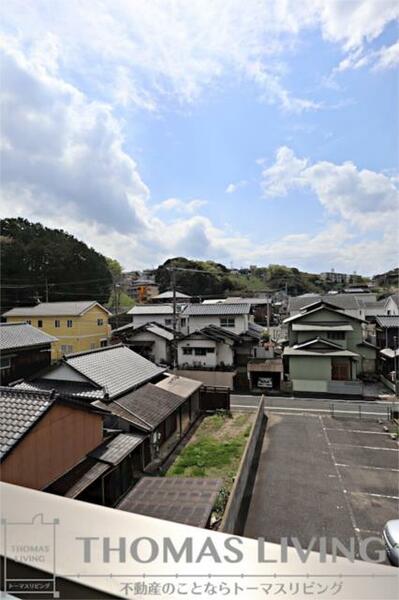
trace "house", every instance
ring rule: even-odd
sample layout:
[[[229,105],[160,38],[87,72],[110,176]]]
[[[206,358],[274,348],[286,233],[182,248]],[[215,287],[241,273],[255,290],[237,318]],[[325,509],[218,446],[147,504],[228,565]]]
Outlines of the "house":
[[[213,304],[191,304],[186,307],[182,313],[182,317],[187,319],[187,322],[181,324],[181,331],[187,334],[196,331],[201,330],[205,327],[211,325],[226,329],[237,335],[246,332],[250,323],[253,319],[250,315],[251,306],[247,303],[230,303],[224,302]]]
[[[173,301],[174,295],[172,290],[168,290],[152,297],[151,301],[155,303],[172,303]],[[191,297],[183,293],[176,291],[175,293],[176,301],[180,304],[185,304],[191,302]]]
[[[87,454],[101,443],[103,438],[103,411],[80,401],[58,394],[53,391],[29,391],[8,387],[0,387],[0,455],[1,481],[36,489],[42,489],[80,462]]]
[[[131,282],[127,289],[127,293],[135,300],[138,302],[146,302],[154,296],[159,295],[159,290],[158,286],[153,279],[145,278],[140,278]]]
[[[379,349],[388,348],[395,349],[399,348],[399,315],[391,315],[387,316],[376,316],[376,343]]]
[[[95,405],[105,409],[110,413],[106,419],[106,425],[111,428],[133,433],[139,433],[147,435],[144,446],[144,461],[146,465],[158,458],[162,459],[179,441],[199,415],[199,395],[198,391],[201,386],[200,382],[174,376],[178,383],[168,388],[167,381],[165,386],[149,383],[136,390],[116,400],[106,404],[96,400]],[[180,389],[180,393],[175,393],[176,389]]]
[[[283,357],[293,392],[306,393],[361,395],[362,388],[359,376],[368,372],[375,372],[376,362],[376,347],[364,339],[365,321],[350,315],[323,301],[319,301],[304,308],[300,313],[288,318],[284,322],[288,327],[289,345],[283,349]]]
[[[351,279],[351,275],[342,273],[335,272],[334,268],[329,272],[324,272],[320,273],[320,278],[324,281],[331,283],[341,283],[345,284],[349,282]]]
[[[78,464],[45,488],[46,492],[96,504],[108,506],[114,506],[139,479],[143,474],[146,465],[145,446],[147,436],[139,433],[117,433],[112,434],[99,445],[88,453]]]
[[[35,306],[14,308],[3,314],[7,322],[26,322],[42,330],[49,335],[54,336],[59,340],[52,345],[52,360],[59,360],[63,355],[102,347],[107,345],[110,331],[108,320],[110,312],[96,301],[69,301],[67,302],[58,302],[40,303]]]
[[[145,305],[135,306],[128,311],[128,315],[131,315],[131,321],[134,327],[137,328],[148,323],[157,323],[169,327],[173,327],[173,306],[170,304],[153,304],[151,305]],[[184,314],[183,316],[181,307],[178,304],[176,314],[176,326],[177,330],[186,327],[186,319]]]
[[[376,316],[376,342],[379,349],[379,371],[381,380],[386,384],[388,388],[397,393],[398,362],[399,360],[399,315],[391,315],[387,316]]]
[[[326,294],[322,296],[315,294],[305,294],[301,296],[293,297],[289,299],[288,310],[290,317],[298,314],[305,308],[315,302],[324,301],[351,316],[373,322],[378,314],[382,315],[387,314],[392,310],[391,301],[383,300],[378,301],[376,294],[371,293],[349,294]]]
[[[0,323],[0,367],[1,383],[4,385],[21,378],[28,377],[37,372],[49,366],[51,361],[51,346],[58,340],[54,336],[50,336],[41,330],[21,321],[20,323]]]
[[[122,343],[126,346],[157,364],[165,364],[170,365],[172,362],[172,347],[174,336],[180,336],[176,331],[175,335],[171,328],[154,322],[150,322],[136,328],[131,323],[112,331],[111,336],[111,343]]]
[[[167,368],[158,366],[123,345],[114,345],[91,351],[68,355],[59,364],[35,378],[16,384],[18,389],[44,390],[55,389],[62,393],[91,402],[98,399],[108,401],[116,399],[134,390],[148,382],[158,380]]]
[[[218,368],[224,369],[229,368],[233,368],[235,363],[235,346],[241,342],[240,336],[230,331],[214,325],[209,325],[197,331],[194,331],[178,339],[177,346],[178,367],[184,369],[193,369],[198,368],[211,370]]]
[[[272,318],[272,301],[271,297],[229,297],[224,301],[228,304],[237,303],[239,304],[246,303],[250,304],[252,314],[256,323],[261,323],[266,324],[271,322]]]

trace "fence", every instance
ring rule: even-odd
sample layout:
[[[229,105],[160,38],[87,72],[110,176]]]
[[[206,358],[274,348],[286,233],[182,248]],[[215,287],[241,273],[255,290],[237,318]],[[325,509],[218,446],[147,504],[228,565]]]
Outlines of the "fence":
[[[392,420],[398,412],[397,406],[393,405],[385,405],[365,406],[361,404],[353,405],[350,410],[346,409],[341,409],[342,404],[331,403],[329,406],[330,414],[333,418],[342,418],[377,419]]]
[[[257,459],[259,454],[266,417],[264,411],[264,399],[262,396],[257,412],[239,467],[226,507],[220,529],[223,532],[233,534],[241,534],[243,529],[244,524],[255,476]]]
[[[200,409],[203,411],[230,410],[230,390],[228,387],[216,386],[202,386],[200,389]]]

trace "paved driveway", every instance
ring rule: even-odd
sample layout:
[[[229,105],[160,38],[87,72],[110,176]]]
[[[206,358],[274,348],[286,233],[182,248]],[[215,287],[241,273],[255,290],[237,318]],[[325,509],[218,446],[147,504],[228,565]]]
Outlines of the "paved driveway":
[[[361,539],[372,536],[380,536],[383,525],[388,519],[399,518],[398,503],[399,452],[397,443],[391,439],[377,420],[334,418],[328,415],[271,414],[264,440],[244,533],[248,537],[263,537],[269,541],[279,543],[282,537],[297,537],[303,547],[307,547],[313,536],[324,536],[328,538],[327,547],[331,552],[331,537],[336,537],[348,548],[352,538],[357,549]],[[382,548],[382,542],[374,542],[369,546],[375,551]]]

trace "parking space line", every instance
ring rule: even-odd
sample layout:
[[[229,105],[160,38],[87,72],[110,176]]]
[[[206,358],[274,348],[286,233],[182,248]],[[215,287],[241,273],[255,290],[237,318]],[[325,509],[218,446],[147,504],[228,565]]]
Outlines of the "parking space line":
[[[332,442],[332,445],[337,446],[342,446],[346,447],[359,448],[371,450],[377,450],[388,451],[399,452],[399,449],[395,448],[372,447],[355,444],[338,443]]]
[[[320,423],[326,443],[328,449],[330,454],[330,457],[334,466],[344,499],[352,526],[359,545],[361,544],[361,540],[358,528],[356,522],[354,514],[350,501],[348,497],[347,491],[344,485],[343,479],[337,464],[332,446],[328,437],[327,432],[325,428],[322,416],[319,416]]]
[[[367,529],[358,528],[358,530],[360,533],[364,533],[376,535],[376,536],[381,537],[381,532],[373,530]]]
[[[349,489],[349,493],[353,495],[363,495],[381,498],[391,499],[395,500],[399,500],[399,496],[387,495],[374,493],[368,492],[354,491],[350,491]]]
[[[357,468],[370,470],[374,470],[392,472],[399,472],[399,469],[389,468],[379,467],[364,465],[352,464],[336,463],[338,467],[343,468]]]
[[[341,428],[332,428],[326,427],[325,429],[328,431],[342,431],[352,433],[370,434],[379,435],[389,436],[389,432],[378,432],[366,430],[349,429]]]

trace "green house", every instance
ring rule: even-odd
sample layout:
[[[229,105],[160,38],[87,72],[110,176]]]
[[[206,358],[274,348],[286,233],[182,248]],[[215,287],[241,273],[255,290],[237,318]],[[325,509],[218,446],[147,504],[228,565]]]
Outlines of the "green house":
[[[286,372],[292,385],[293,392],[304,393],[362,395],[362,383],[359,375],[375,372],[377,348],[365,340],[365,321],[357,317],[351,316],[324,301],[318,301],[307,306],[298,314],[288,318],[284,322],[288,327],[288,336],[289,344],[284,350],[283,354]]]

